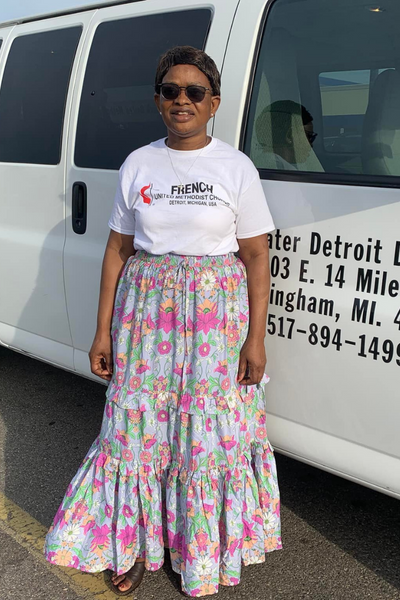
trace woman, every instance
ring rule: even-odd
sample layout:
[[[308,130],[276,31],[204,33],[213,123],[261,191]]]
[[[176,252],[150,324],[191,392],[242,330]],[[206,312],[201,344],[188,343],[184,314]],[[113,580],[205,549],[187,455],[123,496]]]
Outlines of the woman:
[[[107,584],[119,595],[127,595],[140,584],[145,570],[158,570],[164,561],[164,547],[169,547],[173,569],[181,575],[183,593],[195,597],[216,593],[219,583],[230,586],[239,584],[241,565],[265,561],[265,552],[280,548],[279,498],[274,459],[266,436],[263,386],[266,360],[264,346],[269,285],[267,232],[274,228],[256,169],[246,156],[217,139],[207,136],[206,127],[220,105],[220,77],[214,62],[202,51],[189,47],[176,47],[161,57],[157,70],[155,102],[167,128],[168,137],[132,152],[122,167],[110,225],[111,230],[103,262],[97,332],[89,355],[93,373],[110,382],[101,432],[68,489],[45,543],[48,561],[92,572],[105,571]]]

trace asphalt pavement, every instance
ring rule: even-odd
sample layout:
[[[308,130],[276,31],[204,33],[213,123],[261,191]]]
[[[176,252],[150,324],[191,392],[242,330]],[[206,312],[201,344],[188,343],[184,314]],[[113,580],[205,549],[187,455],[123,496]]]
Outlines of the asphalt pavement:
[[[71,569],[60,569],[45,562],[40,551],[44,533],[50,524],[67,486],[99,430],[104,406],[104,386],[0,347],[0,600],[95,600],[116,598],[103,587],[102,577],[78,573]],[[235,588],[222,588],[218,596],[222,600],[297,600],[311,598],[315,600],[400,600],[400,501],[276,454],[282,501],[282,518],[284,550],[267,555],[265,564],[243,568],[242,582]],[[182,599],[167,561],[166,565],[156,573],[147,573],[144,582],[132,597],[138,600],[178,600]]]

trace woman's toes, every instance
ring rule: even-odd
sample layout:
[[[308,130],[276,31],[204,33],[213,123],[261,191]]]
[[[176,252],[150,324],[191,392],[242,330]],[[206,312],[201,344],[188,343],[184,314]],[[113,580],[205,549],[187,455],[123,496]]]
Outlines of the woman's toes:
[[[124,579],[120,584],[119,582],[118,589],[121,591],[127,591],[132,585],[130,581],[126,579]]]

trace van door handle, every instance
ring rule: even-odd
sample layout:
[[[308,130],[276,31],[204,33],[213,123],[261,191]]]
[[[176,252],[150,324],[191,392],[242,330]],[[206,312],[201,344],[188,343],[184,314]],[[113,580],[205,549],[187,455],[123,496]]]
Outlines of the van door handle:
[[[83,234],[86,232],[87,222],[87,188],[85,182],[76,182],[73,184],[72,195],[72,223],[73,231],[78,234]]]

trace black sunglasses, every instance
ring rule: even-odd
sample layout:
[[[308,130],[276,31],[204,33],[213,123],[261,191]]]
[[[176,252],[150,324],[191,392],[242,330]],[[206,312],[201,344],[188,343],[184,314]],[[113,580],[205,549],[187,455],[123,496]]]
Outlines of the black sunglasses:
[[[199,85],[179,86],[173,83],[165,83],[157,86],[162,95],[164,99],[169,100],[173,100],[177,99],[180,94],[181,89],[185,90],[186,95],[189,100],[194,103],[198,103],[203,101],[208,90],[211,94],[211,89]]]
[[[305,131],[306,136],[311,146],[313,144],[318,135],[318,133],[313,133]]]

